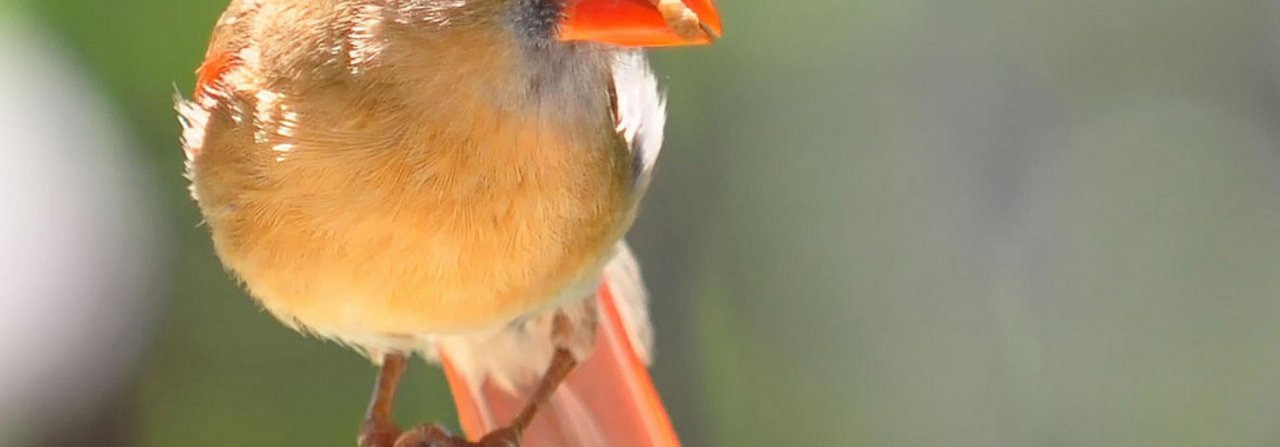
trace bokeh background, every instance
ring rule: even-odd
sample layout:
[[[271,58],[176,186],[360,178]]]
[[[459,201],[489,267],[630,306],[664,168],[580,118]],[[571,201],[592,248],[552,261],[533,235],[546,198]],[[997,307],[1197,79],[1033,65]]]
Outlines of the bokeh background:
[[[712,48],[659,52],[654,57],[672,97],[668,142],[649,204],[631,236],[652,286],[659,347],[654,373],[687,446],[1280,446],[1280,142],[1280,3],[1273,0],[813,0],[801,1],[722,0],[728,37]],[[295,335],[255,307],[219,267],[185,189],[170,96],[189,89],[209,31],[226,0],[0,0],[0,324],[0,446],[350,446],[375,369],[344,348]],[[452,419],[442,378],[436,369],[417,366],[402,394],[399,420]]]

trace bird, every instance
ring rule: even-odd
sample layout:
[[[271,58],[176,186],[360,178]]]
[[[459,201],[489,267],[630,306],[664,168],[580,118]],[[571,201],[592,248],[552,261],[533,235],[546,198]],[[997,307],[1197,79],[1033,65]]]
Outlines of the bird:
[[[647,372],[653,337],[646,306],[648,299],[635,257],[624,241],[651,181],[663,139],[666,101],[644,52],[649,48],[712,44],[724,31],[712,0],[232,0],[216,24],[190,99],[175,98],[190,189],[221,262],[265,311],[296,331],[352,347],[379,367],[372,398],[356,437],[360,447],[479,446],[679,446],[679,440]],[[392,421],[396,386],[415,354],[444,368],[465,436],[430,422],[403,431]]]

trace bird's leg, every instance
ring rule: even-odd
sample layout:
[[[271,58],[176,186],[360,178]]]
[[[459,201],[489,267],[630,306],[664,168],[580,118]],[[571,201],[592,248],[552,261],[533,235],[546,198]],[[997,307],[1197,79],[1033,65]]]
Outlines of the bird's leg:
[[[476,443],[469,442],[462,438],[451,436],[448,431],[436,424],[428,424],[417,427],[405,433],[394,443],[393,447],[518,447],[523,433],[530,426],[538,412],[551,398],[579,361],[570,349],[575,329],[567,316],[558,313],[553,320],[551,337],[556,349],[549,366],[529,400],[519,414],[513,418],[507,426],[489,433]]]
[[[479,443],[479,447],[513,447],[518,446],[522,433],[529,427],[540,408],[546,404],[559,386],[577,364],[577,360],[569,350],[561,348],[557,350],[548,369],[538,387],[524,408],[510,423],[507,427],[495,431],[482,438]]]
[[[461,438],[452,436],[440,426],[432,424],[420,426],[406,433],[395,443],[393,447],[518,447],[523,433],[531,424],[539,409],[546,404],[559,386],[577,364],[577,360],[569,350],[561,348],[557,350],[545,375],[523,410],[505,427],[491,432],[474,444]]]
[[[395,353],[383,356],[380,372],[376,381],[372,398],[359,432],[358,443],[359,447],[392,447],[400,434],[399,428],[395,426],[392,417],[393,404],[396,391],[398,385],[407,365],[407,355]]]
[[[439,424],[425,424],[403,434],[395,424],[392,415],[396,390],[406,368],[408,357],[404,354],[394,353],[384,355],[379,375],[376,380],[373,394],[358,436],[358,447],[472,447],[463,439],[454,437]]]
[[[514,447],[519,445],[522,433],[529,427],[540,408],[548,402],[573,369],[577,366],[578,360],[569,348],[575,328],[565,314],[557,314],[553,322],[551,337],[557,348],[546,371],[530,399],[520,413],[504,428],[495,431],[482,438],[479,443],[479,447]]]

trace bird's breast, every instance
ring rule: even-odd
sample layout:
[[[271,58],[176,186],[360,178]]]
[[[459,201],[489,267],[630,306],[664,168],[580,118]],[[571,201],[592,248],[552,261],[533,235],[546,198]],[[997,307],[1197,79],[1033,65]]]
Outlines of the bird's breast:
[[[256,94],[234,106],[219,107],[210,115],[199,156],[192,162],[193,188],[214,237],[215,248],[226,265],[243,279],[252,293],[274,314],[322,333],[340,337],[345,333],[412,335],[460,331],[503,322],[545,304],[561,290],[591,272],[623,230],[631,205],[629,187],[630,161],[612,133],[607,114],[598,122],[574,123],[507,110],[459,109],[412,114],[383,105],[369,105],[362,111],[340,96],[296,102],[282,95]]]

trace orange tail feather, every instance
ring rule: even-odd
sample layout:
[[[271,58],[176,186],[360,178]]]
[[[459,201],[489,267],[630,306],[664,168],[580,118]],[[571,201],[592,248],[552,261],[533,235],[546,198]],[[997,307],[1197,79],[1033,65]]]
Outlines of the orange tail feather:
[[[523,447],[679,447],[680,444],[646,368],[631,344],[614,298],[607,285],[603,285],[597,295],[600,320],[594,353],[574,370],[552,399],[550,405],[543,408],[524,435]],[[461,424],[470,439],[477,439],[515,416],[525,404],[525,396],[513,396],[488,383],[477,388],[471,387],[442,352],[442,361],[457,407]]]

